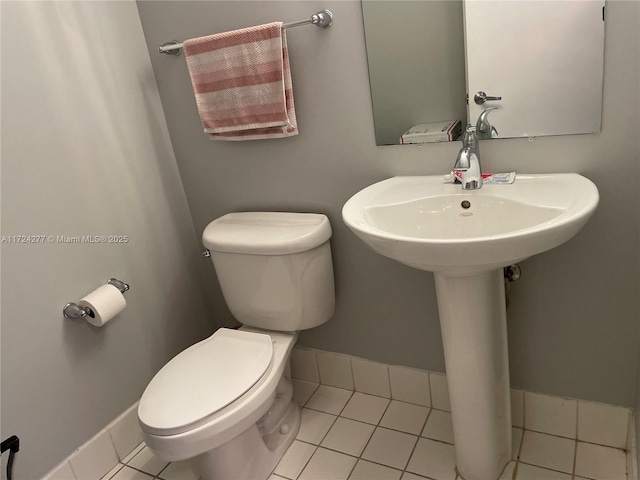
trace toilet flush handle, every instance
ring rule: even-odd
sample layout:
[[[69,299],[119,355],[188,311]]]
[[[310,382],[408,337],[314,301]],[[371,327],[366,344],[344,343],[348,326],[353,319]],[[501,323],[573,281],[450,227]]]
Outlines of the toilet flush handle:
[[[211,253],[209,249],[206,248],[201,251],[203,257],[211,257]]]

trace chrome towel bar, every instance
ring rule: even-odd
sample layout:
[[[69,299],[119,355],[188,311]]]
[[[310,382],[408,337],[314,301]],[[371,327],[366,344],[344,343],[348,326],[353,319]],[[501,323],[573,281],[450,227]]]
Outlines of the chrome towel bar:
[[[286,23],[283,24],[283,28],[288,28],[300,26],[308,24],[312,24],[322,28],[329,28],[333,23],[333,16],[331,12],[325,9],[314,14],[308,19]],[[163,44],[157,48],[160,53],[177,56],[181,54],[184,44],[174,40]]]

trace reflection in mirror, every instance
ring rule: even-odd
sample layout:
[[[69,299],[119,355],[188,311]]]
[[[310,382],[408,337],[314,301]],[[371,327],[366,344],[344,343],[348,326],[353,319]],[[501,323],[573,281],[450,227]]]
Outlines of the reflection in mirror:
[[[604,43],[604,0],[505,1],[499,0],[415,0],[362,0],[376,139],[377,145],[420,142],[445,141],[454,136],[444,134],[452,121],[460,120],[462,124],[475,124],[480,138],[504,138],[526,136],[557,135],[599,132],[601,120]]]
[[[604,40],[603,1],[592,0],[552,1],[479,1],[465,1],[465,24],[468,90],[470,95],[469,118],[475,120],[488,105],[499,107],[490,117],[491,124],[497,129],[500,138],[511,137],[595,133],[600,131],[602,99]],[[479,90],[502,97],[501,102],[488,102],[479,106],[471,98]]]
[[[464,124],[466,120],[466,98],[464,52],[464,43],[461,0],[396,1],[363,0],[362,4],[376,137],[377,145],[398,144],[402,135],[414,126],[459,120]],[[417,128],[420,132],[426,128]]]

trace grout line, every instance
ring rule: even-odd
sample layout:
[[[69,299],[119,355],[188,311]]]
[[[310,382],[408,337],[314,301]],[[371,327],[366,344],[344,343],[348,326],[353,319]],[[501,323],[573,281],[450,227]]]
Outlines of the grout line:
[[[626,449],[609,445],[596,443],[594,442],[582,440],[575,438],[568,437],[546,432],[542,431],[527,429],[526,428],[522,430],[538,434],[550,436],[557,438],[583,443],[589,444],[605,448],[611,448],[609,449],[619,450],[626,453]],[[515,428],[522,428],[520,427],[512,427]]]
[[[605,448],[611,448],[609,449],[619,450],[626,453],[627,450],[622,448],[616,447],[610,445],[600,444],[583,440],[576,439],[576,441],[580,443],[584,443],[593,445]]]
[[[309,406],[305,406],[302,408],[306,409],[321,413],[322,413],[336,417],[340,416],[340,414],[337,414],[328,412],[314,408],[308,407]],[[349,417],[345,417],[343,418],[347,418]],[[362,423],[366,423],[368,422],[364,422]]]
[[[424,422],[424,425],[422,425],[422,429],[420,432],[420,438],[429,438],[424,435],[424,432],[427,428],[427,423],[429,423],[429,420],[433,414],[433,410],[437,410],[440,412],[444,411],[436,408],[431,407]],[[451,428],[453,431],[453,426]]]
[[[523,427],[522,429],[522,433],[519,446],[518,448],[518,452],[514,461],[515,463],[514,468],[512,474],[512,479],[510,480],[516,480],[518,472],[520,461],[524,440],[525,429]],[[524,423],[524,411],[523,413],[523,425]]]
[[[522,451],[524,440],[525,429],[522,429],[522,433],[519,444],[518,449],[518,450],[515,461],[519,461]]]
[[[428,476],[415,474],[411,472],[405,472],[413,475],[414,475],[420,478],[421,479],[423,478],[427,480],[440,480],[434,477],[430,477]],[[456,473],[455,480],[459,480],[458,479],[462,480],[462,477],[459,476],[456,471]]]
[[[534,433],[550,436],[567,440],[576,441],[578,440],[574,437],[569,437],[552,433],[550,433],[538,430],[528,429],[525,428],[524,430]],[[514,427],[517,428],[521,428],[519,427]]]
[[[127,467],[137,471],[143,473],[152,477],[155,477],[161,474],[159,473],[163,471],[165,470],[166,466],[162,468],[162,470],[158,473],[157,474],[153,474],[144,470],[140,469],[140,468],[129,465],[126,465]],[[167,464],[167,465],[168,466],[170,463]]]
[[[328,435],[331,430],[337,421],[338,418],[342,418],[339,416],[335,416],[329,428],[325,434],[324,434],[320,440],[320,441],[317,446],[321,446],[322,444],[322,443]]]
[[[353,394],[356,392],[352,391],[351,394],[340,411],[338,415],[331,414],[328,412],[323,412],[319,410],[313,409],[306,407],[310,410],[316,411],[327,414],[332,415],[335,417],[331,425],[320,441],[318,445],[317,445],[294,438],[294,441],[299,441],[311,445],[315,448],[312,454],[307,461],[296,478],[295,480],[300,476],[320,447],[322,443],[329,433],[335,424],[340,415],[353,396]],[[329,450],[333,450],[323,446],[322,448]],[[346,454],[343,452],[341,452],[335,451],[339,453]],[[274,469],[277,468],[277,464]],[[346,418],[345,416],[341,418]],[[350,472],[349,476],[352,473]],[[338,387],[333,387],[336,388]]]
[[[314,445],[314,449],[308,460],[306,461],[304,465],[300,470],[300,471],[295,477],[293,480],[297,480],[304,471],[318,450],[319,446]]]
[[[315,350],[312,350],[313,354],[313,357],[315,366],[315,370],[317,374],[318,380],[318,384],[322,384],[320,374],[319,364],[317,358],[317,350],[313,349]]]
[[[527,424],[526,420],[527,416],[526,412],[527,412],[526,404],[527,392],[523,390],[522,399],[522,410],[523,414],[522,419],[522,426],[523,430],[527,430]]]
[[[113,469],[119,465],[120,465],[120,468],[113,473],[107,478],[105,473],[105,476],[101,477],[101,480],[108,480],[112,478],[120,472],[125,465],[121,462],[120,461],[108,472],[106,473],[110,473]],[[75,471],[74,474],[75,476]]]
[[[311,444],[308,442],[300,441],[303,443],[319,448],[344,455],[354,458],[359,459],[362,457],[353,454],[338,450],[334,448],[323,445],[317,445]]]
[[[354,376],[352,361],[353,357],[350,355],[348,356],[349,362],[349,369],[353,386],[354,393],[356,391],[355,386],[355,374]]]
[[[349,397],[345,403],[344,404],[340,411],[337,415],[337,417],[341,416],[342,413],[353,397],[356,392],[354,391],[352,391]]]
[[[431,372],[428,372],[428,376],[429,392],[429,399],[430,405],[433,409],[433,389],[431,381],[431,376],[432,378]]]
[[[155,476],[156,477],[160,477],[161,474],[170,466],[172,462],[168,462],[166,466],[161,469]],[[295,438],[294,439],[295,441]]]
[[[421,438],[425,438],[424,435],[423,435],[427,425],[428,421],[432,414],[433,410],[433,408],[430,408],[425,419],[419,434],[417,435]]]
[[[430,408],[428,413],[421,431],[419,435],[421,438],[425,438],[424,436],[424,432],[426,428],[428,421],[431,416],[433,412],[433,408]]]
[[[498,480],[504,475],[505,471],[509,465],[513,460],[509,460],[505,465],[500,473],[498,477]],[[456,466],[456,480],[459,476],[459,475],[457,468],[457,464]],[[513,473],[512,475],[512,480],[513,480]]]
[[[388,411],[391,404],[391,399],[389,399],[389,401],[378,421],[376,425],[378,427],[385,428],[387,427],[382,427],[380,424],[382,420]],[[404,433],[406,433],[405,431]]]
[[[394,401],[405,403],[426,408],[433,408],[432,406],[428,405],[420,404],[403,400],[396,399],[391,397],[387,397],[375,395],[363,392],[357,391],[357,390],[353,392],[356,393],[360,393],[364,395],[375,396],[373,397],[381,398],[389,400]]]
[[[574,455],[572,469],[572,475],[575,476],[576,472],[575,473],[577,461],[577,452],[578,442],[576,439],[574,447]]]
[[[120,463],[126,465],[131,461],[143,450],[146,445],[144,441],[142,441],[142,442],[134,447],[128,454],[124,456],[124,458],[120,460]]]
[[[126,465],[122,468],[126,467],[135,471],[142,473],[147,476],[149,476],[150,479],[153,479],[157,476],[147,472],[143,471],[138,468],[133,467],[129,465]],[[122,469],[119,470],[119,471],[120,472]]]
[[[402,474],[404,470],[401,470],[395,467],[392,467],[376,461],[367,459],[360,457],[358,457],[358,461],[361,461],[370,463],[390,469],[391,469]],[[356,466],[357,464],[359,462],[356,462]]]
[[[450,446],[454,446],[455,448],[455,444],[453,443],[451,443],[441,440],[428,437],[420,437],[418,438],[422,438],[422,439],[434,442],[439,443]]]
[[[421,437],[419,435],[413,447],[405,465],[403,469],[402,477],[407,471],[407,469],[414,454]],[[456,477],[457,475],[457,470],[456,472]],[[408,472],[411,473],[413,472]]]
[[[410,434],[406,432],[399,432],[404,434],[413,436],[417,438],[416,439],[411,452],[407,459],[407,460],[403,468],[402,467],[403,474],[407,467],[415,450],[417,444],[420,438],[419,433],[417,436]],[[378,428],[387,428],[385,427],[380,426],[380,423],[384,417],[389,408],[391,404],[390,400],[385,410],[379,420],[375,430],[374,431],[369,440],[370,441],[373,436]],[[388,428],[387,430],[398,431],[394,429]]]
[[[374,429],[366,443],[365,446],[362,451],[361,456],[364,454],[378,428],[382,428],[383,427],[379,427],[379,425],[383,418],[391,403],[391,401],[389,401],[384,411],[380,417]]]
[[[576,440],[579,439],[579,421],[580,403],[582,402],[578,401],[576,403],[576,413],[575,426],[576,424],[575,431],[575,436]]]
[[[359,456],[354,463],[352,467],[347,476],[347,480],[350,478],[359,462],[361,459]]]
[[[523,464],[532,466],[548,470],[555,472],[562,473],[566,475],[572,475],[572,473],[555,469],[550,468],[546,466],[543,466],[535,464],[520,460],[518,463],[522,463]]]
[[[289,480],[296,480],[310,461],[318,447],[317,445],[304,441],[294,438],[294,442],[298,441],[298,442],[306,444],[315,448],[313,452],[298,474],[293,478],[286,476],[283,474],[276,474],[275,471],[284,457],[284,455],[288,452],[291,445],[285,451],[280,459],[271,472],[270,475],[276,475],[281,478]]]
[[[320,386],[322,384],[318,383],[312,392],[302,405],[300,405],[300,408],[304,407],[306,405],[316,392]],[[301,379],[296,379],[299,380]]]

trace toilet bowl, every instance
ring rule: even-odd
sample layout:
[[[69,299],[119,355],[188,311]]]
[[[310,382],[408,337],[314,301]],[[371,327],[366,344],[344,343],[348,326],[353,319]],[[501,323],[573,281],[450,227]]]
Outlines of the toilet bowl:
[[[329,242],[331,228],[325,215],[263,212],[226,215],[210,223],[203,235],[203,243],[209,248],[225,299],[232,313],[243,325],[239,330],[220,328],[210,337],[191,346],[169,361],[149,383],[139,403],[138,415],[145,442],[164,461],[177,461],[197,457],[205,480],[266,480],[296,435],[300,424],[299,408],[292,398],[289,359],[299,331],[326,322],[333,314],[335,303],[333,272]]]
[[[179,461],[207,453],[200,461],[211,465],[202,467],[210,470],[205,478],[261,478],[250,474],[255,471],[274,468],[280,457],[277,446],[289,445],[297,433],[299,422],[298,408],[291,398],[291,385],[288,373],[288,360],[297,335],[248,329],[237,330],[219,329],[214,335],[194,345],[177,356],[156,375],[145,391],[141,400],[138,415],[147,445],[166,461]],[[225,450],[218,448],[236,437],[243,461],[241,465],[247,472],[230,471],[228,466],[220,473],[219,457],[226,458],[232,445],[227,445]],[[285,415],[280,415],[281,422],[276,425],[265,425],[268,419],[258,421],[274,409],[275,396],[279,396],[277,408],[291,410]],[[267,435],[271,435],[271,449],[267,449],[267,442],[260,441],[256,431],[261,429]],[[205,355],[216,361],[224,360],[208,369],[203,367],[201,360]],[[220,393],[211,390],[213,385],[227,385]],[[162,395],[163,402],[150,401],[157,395]]]

